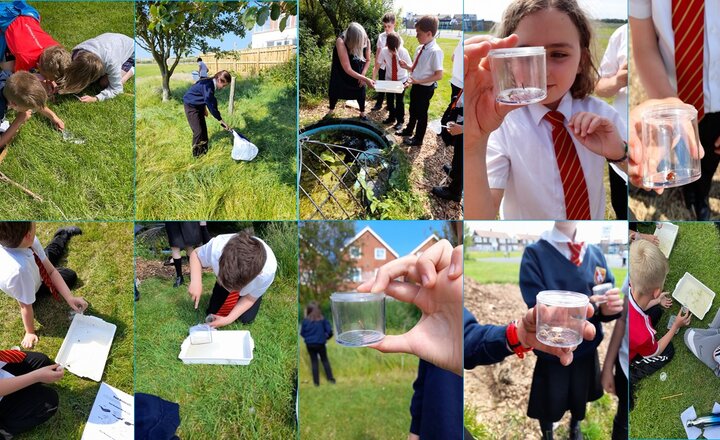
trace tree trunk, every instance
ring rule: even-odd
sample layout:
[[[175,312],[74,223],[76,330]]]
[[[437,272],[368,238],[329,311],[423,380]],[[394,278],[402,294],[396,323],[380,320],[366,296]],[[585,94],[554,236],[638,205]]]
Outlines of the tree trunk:
[[[163,102],[166,102],[170,100],[170,88],[169,84],[170,76],[169,72],[163,70],[162,75],[162,98]]]

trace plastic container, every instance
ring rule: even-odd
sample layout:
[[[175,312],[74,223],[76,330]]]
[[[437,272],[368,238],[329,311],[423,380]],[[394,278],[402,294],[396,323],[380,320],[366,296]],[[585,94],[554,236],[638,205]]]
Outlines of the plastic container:
[[[686,272],[678,282],[671,296],[676,299],[681,305],[687,308],[690,312],[701,320],[703,320],[706,314],[711,308],[716,293],[710,289],[690,274]]]
[[[674,245],[675,240],[677,236],[679,227],[678,226],[668,222],[663,222],[655,228],[654,235],[658,237],[659,241],[659,245],[658,246],[662,253],[668,258],[669,258],[671,252]]]
[[[522,47],[520,48],[494,49],[488,53],[493,78],[494,92],[497,102],[513,105],[525,105],[539,102],[547,98],[545,47]]]
[[[602,283],[604,284],[597,285],[592,288],[593,294],[594,295],[600,295],[605,296],[607,292],[613,288],[613,287],[612,283]],[[601,304],[607,302],[607,298],[603,298],[598,300],[594,303],[598,304]]]
[[[403,93],[405,88],[402,81],[378,80],[375,83],[375,91],[379,93],[391,93],[396,94]]]
[[[697,121],[697,111],[693,106],[685,104],[677,105],[662,104],[648,108],[641,116],[643,153],[643,161],[641,165],[642,185],[647,188],[665,188],[681,186],[698,180],[701,175],[699,152],[700,145]]]
[[[333,319],[336,331],[336,343],[351,347],[359,347],[373,344],[383,339],[385,335],[385,294],[349,293],[336,293],[331,294],[331,304]]]
[[[207,324],[200,324],[189,328],[189,333],[190,341],[192,345],[196,345],[207,344],[212,343],[212,335],[214,328]]]
[[[221,331],[214,331],[211,343],[196,345],[191,344],[190,335],[182,343],[179,358],[186,364],[212,364],[235,365],[247,365],[253,360],[254,342],[249,331],[243,330],[225,330]]]
[[[557,347],[573,347],[579,345],[582,341],[582,336],[587,313],[587,307],[589,300],[587,295],[575,292],[550,290],[552,291],[541,291],[536,298],[537,339],[547,345]]]
[[[75,314],[69,329],[55,359],[56,362],[75,375],[88,378],[97,382],[101,380],[104,369],[116,330],[116,325],[106,322],[99,318],[80,314]]]

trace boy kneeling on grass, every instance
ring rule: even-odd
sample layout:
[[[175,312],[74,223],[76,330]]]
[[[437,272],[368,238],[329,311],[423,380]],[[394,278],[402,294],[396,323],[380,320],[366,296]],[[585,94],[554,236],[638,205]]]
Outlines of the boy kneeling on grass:
[[[82,233],[78,227],[68,227],[58,229],[49,245],[44,250],[36,236],[36,225],[32,222],[0,222],[0,290],[18,301],[25,330],[25,335],[21,344],[25,348],[32,348],[38,341],[34,325],[34,315],[33,306],[37,296],[51,294],[59,302],[61,296],[75,312],[81,313],[89,306],[83,298],[73,296],[69,286],[74,286],[77,281],[77,274],[72,270],[65,268],[56,269],[55,266],[63,255],[71,237]]]
[[[212,267],[217,279],[206,312],[210,325],[215,328],[226,326],[240,319],[241,324],[249,324],[254,320],[259,310],[263,294],[273,282],[277,268],[277,262],[273,251],[264,241],[245,232],[234,234],[226,234],[215,237],[201,247],[195,249],[190,256],[190,271],[191,281],[188,291],[194,302],[195,309],[197,309],[202,292],[202,267]]]
[[[666,308],[670,307],[671,301],[662,290],[669,268],[668,261],[658,247],[645,240],[632,242],[630,250],[630,268],[629,325],[629,349],[631,389],[630,396],[630,409],[634,409],[634,400],[635,388],[639,380],[654,373],[669,363],[675,354],[672,339],[680,328],[690,324],[690,311],[680,311],[670,329],[659,341],[655,338],[657,326],[663,313],[660,305]]]
[[[39,78],[28,72],[19,72],[12,74],[2,71],[0,77],[0,121],[6,116],[8,108],[16,111],[17,115],[7,130],[0,135],[0,150],[9,144],[20,128],[31,116],[34,110],[49,119],[58,130],[64,130],[64,122],[51,110],[46,105],[48,98],[46,90]]]

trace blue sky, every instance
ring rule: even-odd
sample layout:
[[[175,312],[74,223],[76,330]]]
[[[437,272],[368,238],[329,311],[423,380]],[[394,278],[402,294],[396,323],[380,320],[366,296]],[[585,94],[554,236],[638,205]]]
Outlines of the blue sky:
[[[431,234],[435,230],[442,232],[444,221],[355,221],[355,228],[356,233],[368,225],[389,245],[401,256],[408,254]]]

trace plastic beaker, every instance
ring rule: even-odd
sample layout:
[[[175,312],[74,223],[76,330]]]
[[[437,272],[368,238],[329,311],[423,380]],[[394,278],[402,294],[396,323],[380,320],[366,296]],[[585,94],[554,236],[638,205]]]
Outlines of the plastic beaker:
[[[693,106],[685,104],[663,104],[648,108],[641,115],[643,155],[641,166],[642,183],[645,188],[666,188],[684,185],[697,180],[701,175],[699,148],[700,144],[697,121],[697,111]]]
[[[542,101],[547,97],[545,47],[518,47],[520,48],[494,49],[488,53],[493,78],[494,92],[497,102],[514,105],[520,105],[536,103]]]
[[[360,347],[375,343],[383,339],[385,335],[385,294],[349,293],[335,293],[331,294],[331,305],[334,324],[336,331],[336,342],[342,345],[353,347]]]
[[[195,345],[207,344],[212,343],[212,335],[213,327],[207,324],[200,324],[190,327],[189,331],[190,339],[190,344]]]
[[[575,292],[550,290],[552,291],[542,291],[537,295],[536,314],[536,335],[538,340],[547,345],[557,347],[573,347],[578,345],[582,342],[584,325],[586,320],[587,308],[589,299],[587,295]]]
[[[602,295],[603,297],[595,302],[595,304],[601,304],[607,302],[606,296],[605,298],[604,296],[606,295],[607,291],[611,290],[613,287],[612,283],[605,283],[594,286],[592,289],[593,295]]]

